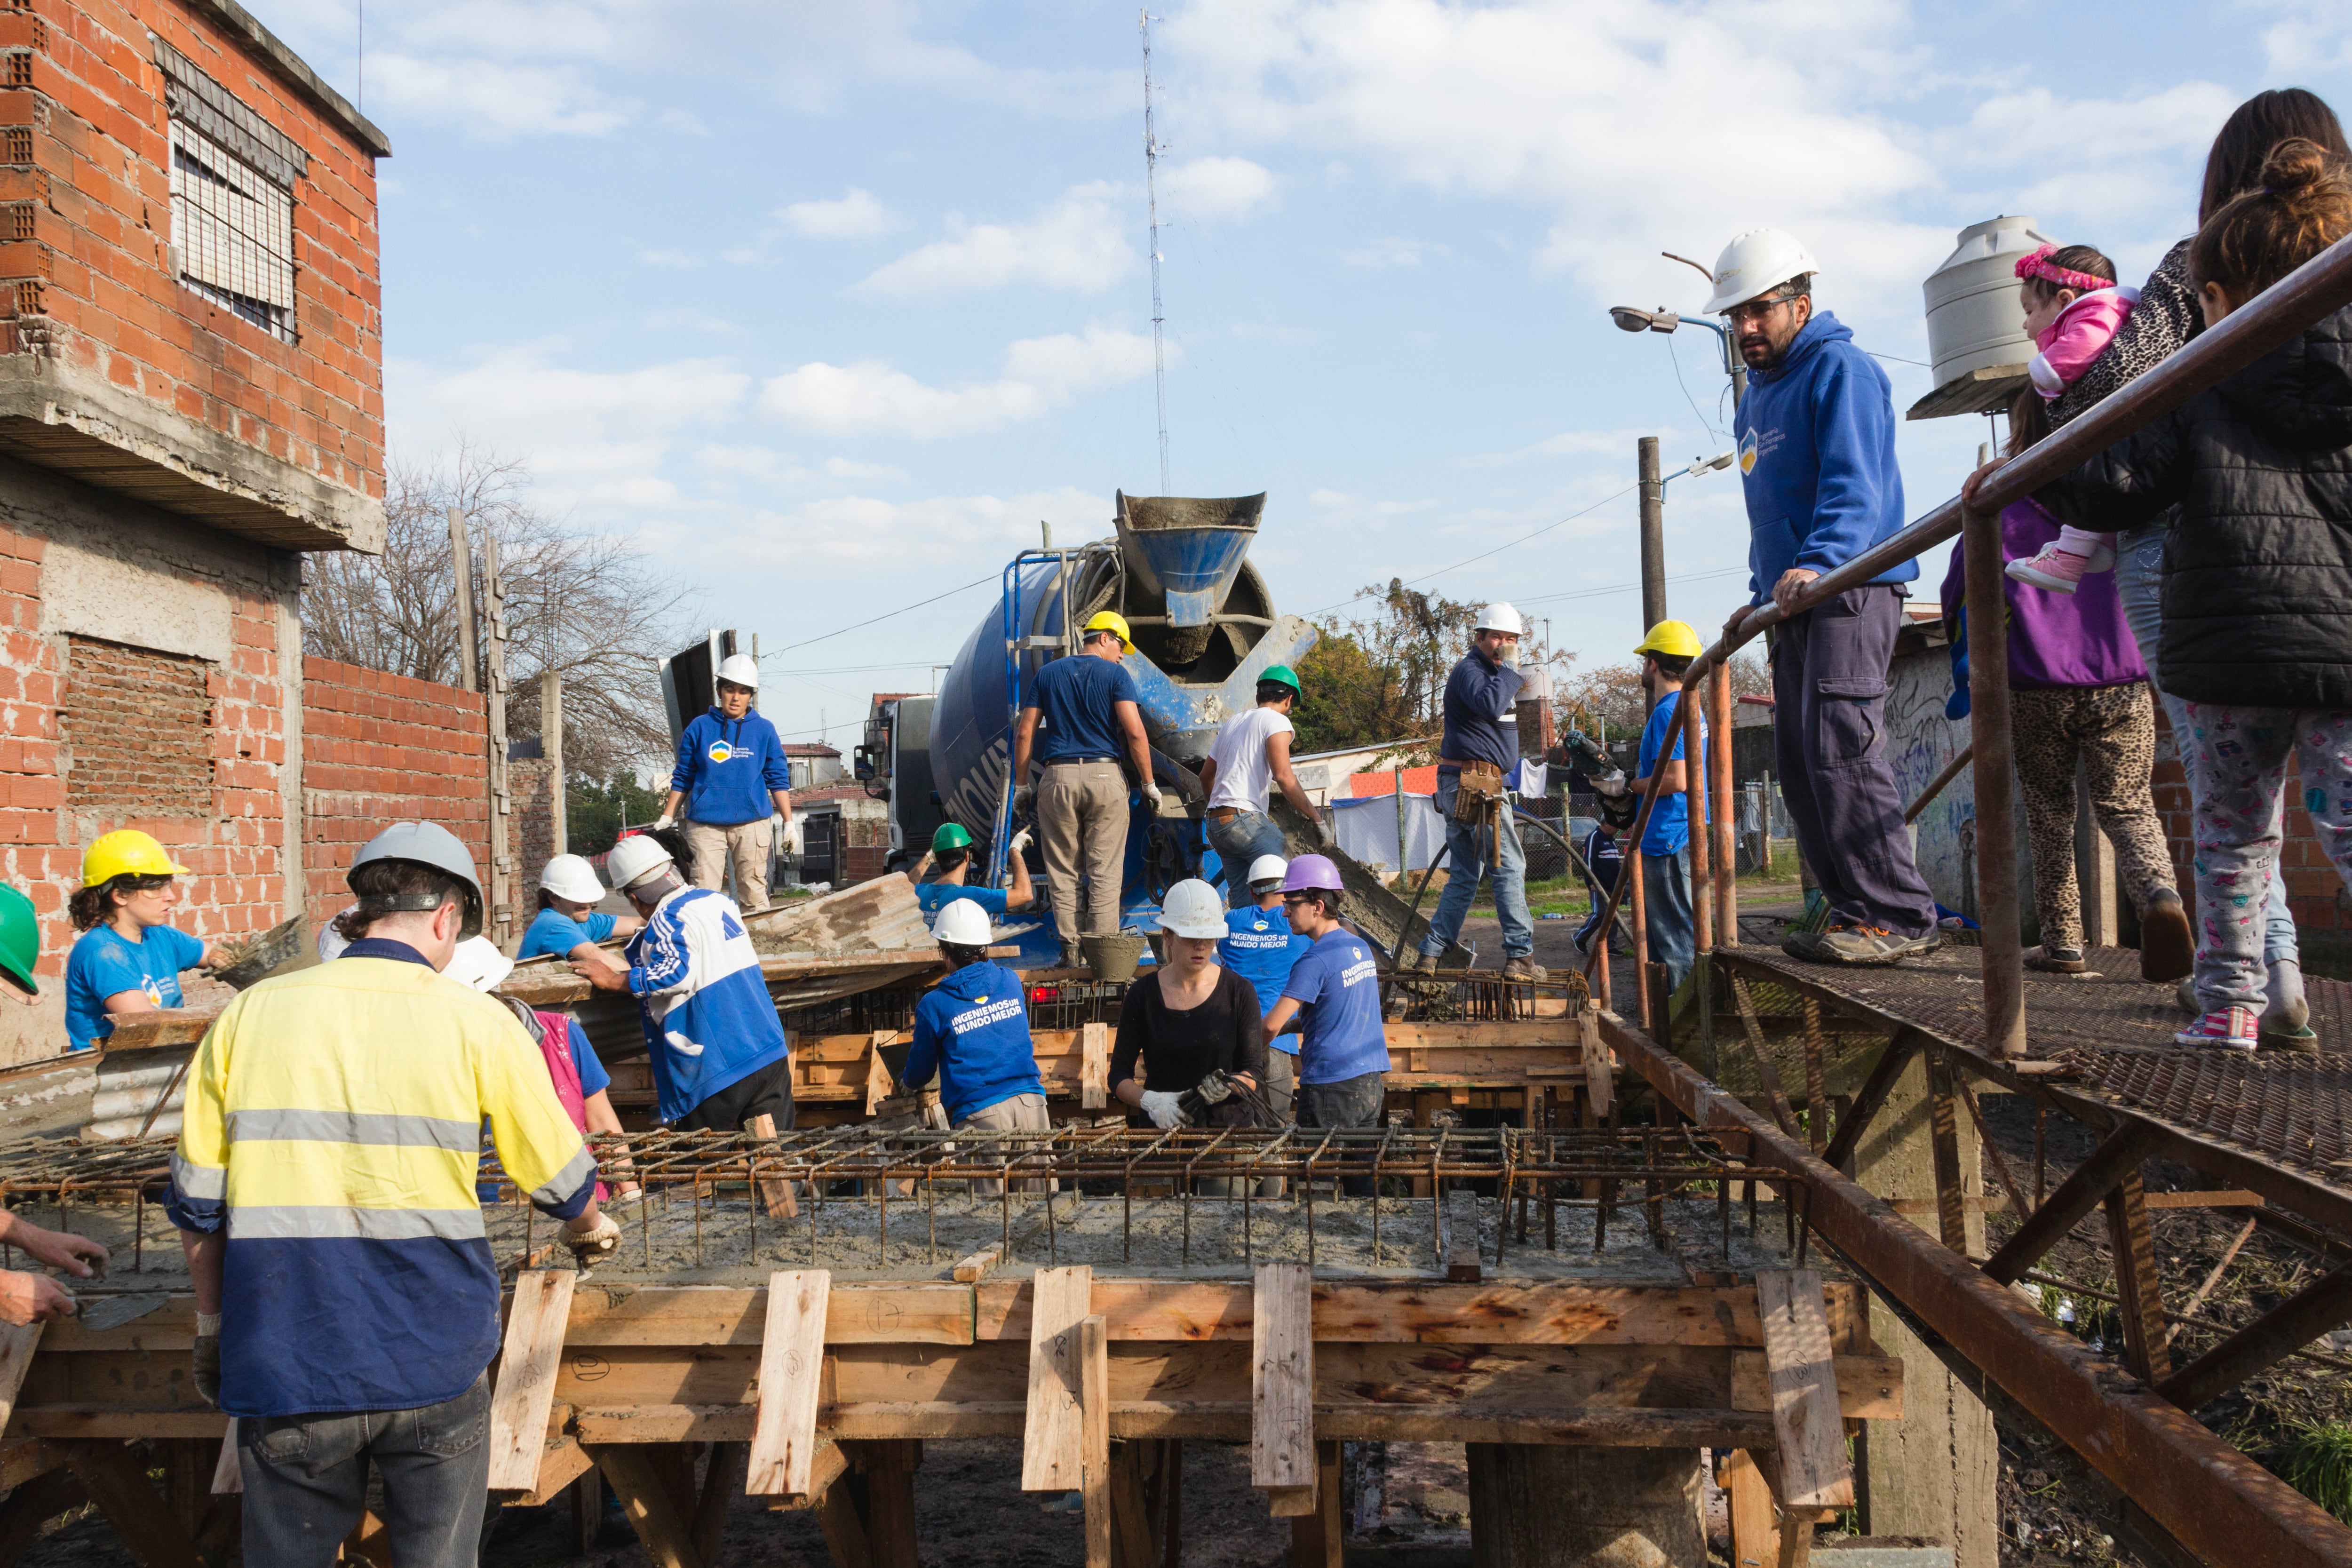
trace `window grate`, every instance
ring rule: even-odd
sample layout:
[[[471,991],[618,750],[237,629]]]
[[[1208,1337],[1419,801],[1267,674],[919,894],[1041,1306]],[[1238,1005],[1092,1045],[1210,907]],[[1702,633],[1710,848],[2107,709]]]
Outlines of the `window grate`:
[[[288,343],[295,342],[291,192],[263,175],[193,126],[175,120],[171,124],[173,224],[182,283]]]

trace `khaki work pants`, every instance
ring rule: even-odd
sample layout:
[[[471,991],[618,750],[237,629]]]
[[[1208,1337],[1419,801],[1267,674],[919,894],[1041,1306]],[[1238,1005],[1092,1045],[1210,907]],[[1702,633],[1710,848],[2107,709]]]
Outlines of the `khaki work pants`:
[[[1036,813],[1051,907],[1060,942],[1076,942],[1081,934],[1110,934],[1118,931],[1129,811],[1129,787],[1119,766],[1112,762],[1047,763],[1036,793]],[[1085,914],[1080,921],[1081,881],[1085,883]]]
[[[1052,1130],[1046,1100],[1041,1093],[1019,1094],[977,1111],[955,1125],[957,1131],[1021,1131],[1048,1132]],[[973,1196],[1000,1196],[1005,1189],[1003,1181],[984,1178],[970,1184]],[[1058,1191],[1058,1181],[1042,1183],[1032,1180],[1016,1182],[1016,1191]]]
[[[748,823],[722,826],[688,820],[683,830],[694,860],[694,885],[707,889],[722,890],[730,868],[733,873],[736,905],[746,913],[766,908],[769,901],[768,878],[772,858],[774,827],[772,818],[761,818]]]

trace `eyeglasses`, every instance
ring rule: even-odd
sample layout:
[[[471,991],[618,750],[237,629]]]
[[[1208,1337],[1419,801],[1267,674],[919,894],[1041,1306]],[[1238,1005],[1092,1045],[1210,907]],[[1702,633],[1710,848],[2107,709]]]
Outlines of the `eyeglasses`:
[[[1311,892],[1286,892],[1283,896],[1283,902],[1286,906],[1317,901],[1318,895]]]
[[[1733,306],[1723,312],[1727,320],[1736,327],[1749,321],[1761,322],[1782,306],[1799,296],[1782,295],[1742,302]]]

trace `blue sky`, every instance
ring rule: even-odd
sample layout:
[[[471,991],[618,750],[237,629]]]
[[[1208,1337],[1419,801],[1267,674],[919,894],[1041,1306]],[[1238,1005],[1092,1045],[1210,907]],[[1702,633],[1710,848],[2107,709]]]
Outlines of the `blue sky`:
[[[1172,490],[1270,494],[1255,558],[1284,610],[1316,614],[1395,575],[1462,599],[1514,598],[1585,662],[1617,659],[1641,635],[1635,578],[1633,445],[1658,434],[1671,465],[1727,449],[1727,405],[1710,334],[1627,337],[1607,321],[1612,302],[1696,309],[1706,284],[1661,248],[1710,261],[1733,232],[1769,222],[1797,232],[1823,262],[1816,297],[1883,355],[1901,408],[1929,386],[1919,286],[1966,224],[2022,211],[2062,241],[2100,244],[2135,280],[2191,225],[2205,146],[2232,105],[2259,88],[2299,83],[2352,108],[2352,28],[2340,7],[2287,3],[2157,7],[2134,18],[2010,2],[1934,8],[1864,0],[1449,5],[1432,0],[1209,0],[1169,5],[1154,24]],[[623,533],[701,591],[707,621],[761,637],[766,709],[783,729],[850,742],[871,690],[923,689],[993,600],[984,588],[890,619],[869,618],[988,576],[1050,520],[1061,542],[1108,532],[1113,490],[1158,491],[1136,9],[1127,5],[412,0],[360,16],[352,0],[272,0],[261,17],[388,132],[398,153],[382,165],[388,405],[394,450],[426,462],[465,435],[530,464],[540,500],[580,527]],[[1669,485],[1668,557],[1675,614],[1717,625],[1741,590],[1747,530],[1732,472]],[[1913,516],[1952,493],[1986,430],[1980,419],[1906,425],[1899,444]]]

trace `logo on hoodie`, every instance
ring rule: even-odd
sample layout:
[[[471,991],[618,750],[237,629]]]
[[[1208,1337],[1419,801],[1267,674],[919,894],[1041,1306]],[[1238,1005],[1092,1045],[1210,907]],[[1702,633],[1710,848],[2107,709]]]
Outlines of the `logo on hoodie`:
[[[1739,447],[1739,466],[1744,476],[1752,473],[1759,456],[1759,444],[1757,431],[1751,427],[1744,436]]]
[[[707,755],[710,763],[722,764],[730,761],[735,753],[733,748],[723,740],[715,740],[709,748]]]

